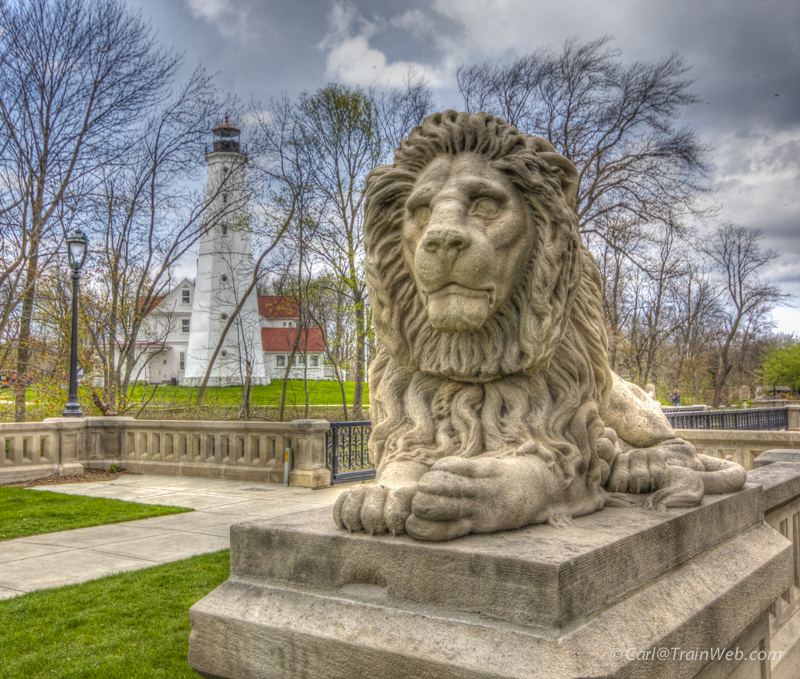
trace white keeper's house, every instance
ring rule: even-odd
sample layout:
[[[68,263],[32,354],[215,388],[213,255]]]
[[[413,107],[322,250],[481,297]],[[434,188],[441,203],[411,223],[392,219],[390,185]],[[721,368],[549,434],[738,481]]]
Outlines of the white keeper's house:
[[[213,129],[213,149],[205,156],[208,166],[205,227],[200,243],[195,282],[185,277],[153,305],[142,333],[142,349],[137,379],[153,384],[178,384],[184,386],[200,386],[225,325],[250,285],[254,269],[250,230],[248,225],[244,170],[247,158],[239,142],[240,130],[229,123],[226,116],[225,123]],[[209,386],[243,385],[249,369],[252,384],[269,384],[272,379],[283,379],[293,348],[297,343],[290,379],[325,380],[323,336],[319,328],[299,328],[298,302],[292,297],[258,296],[254,290],[248,297],[228,333],[214,363],[208,382]],[[214,226],[208,227],[208,220],[214,218]]]

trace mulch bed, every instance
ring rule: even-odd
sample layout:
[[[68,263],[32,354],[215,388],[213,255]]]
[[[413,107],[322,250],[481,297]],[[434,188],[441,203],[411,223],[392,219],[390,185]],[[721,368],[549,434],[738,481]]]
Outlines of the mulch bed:
[[[0,484],[0,487],[15,487],[28,488],[38,486],[43,486],[67,484],[80,483],[90,483],[108,481],[112,481],[123,475],[141,475],[122,468],[117,472],[109,472],[105,470],[89,469],[85,469],[83,474],[75,475],[61,476],[57,474],[32,480],[13,482],[4,484]]]

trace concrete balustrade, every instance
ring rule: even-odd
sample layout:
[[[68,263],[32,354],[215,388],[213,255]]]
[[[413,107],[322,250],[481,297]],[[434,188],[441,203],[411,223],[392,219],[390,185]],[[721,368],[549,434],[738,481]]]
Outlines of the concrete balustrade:
[[[779,652],[773,654],[772,679],[796,679],[800,674],[800,463],[800,450],[770,450],[755,461],[755,470],[748,472],[748,483],[760,485],[763,490],[765,522],[791,542],[794,562],[794,582],[775,602],[769,610],[770,650]]]
[[[83,473],[83,467],[79,459],[84,448],[85,426],[82,421],[58,418],[51,418],[42,422],[26,423],[0,424],[0,482],[8,482],[38,478],[56,473],[64,475]]]
[[[729,457],[749,471],[756,466],[755,461],[762,453],[774,449],[800,449],[800,431],[765,431],[729,430],[684,429],[686,430],[675,430],[675,435],[692,443],[699,453],[714,457],[725,459]]]
[[[330,424],[324,420],[297,420],[287,423],[136,420],[128,417],[91,417],[80,419],[54,418],[38,423],[0,424],[0,482],[34,479],[55,473],[72,474],[82,473],[83,467],[105,469],[114,464],[141,473],[229,479],[283,484],[285,451],[289,447],[293,452],[294,462],[289,479],[290,486],[320,487],[330,485],[330,472],[326,469],[325,436]]]

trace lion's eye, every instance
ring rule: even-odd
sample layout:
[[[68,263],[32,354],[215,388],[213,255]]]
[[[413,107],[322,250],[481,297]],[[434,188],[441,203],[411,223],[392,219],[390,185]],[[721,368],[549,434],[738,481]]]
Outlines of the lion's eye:
[[[471,213],[482,217],[493,217],[499,214],[501,207],[499,203],[495,199],[488,197],[482,197],[473,201],[470,210]]]

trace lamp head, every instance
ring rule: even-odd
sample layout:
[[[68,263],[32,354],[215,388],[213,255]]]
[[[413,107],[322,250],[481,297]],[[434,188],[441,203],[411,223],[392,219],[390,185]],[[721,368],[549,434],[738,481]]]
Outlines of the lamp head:
[[[79,272],[85,261],[88,248],[88,240],[85,234],[78,229],[66,238],[69,265],[74,272]]]

